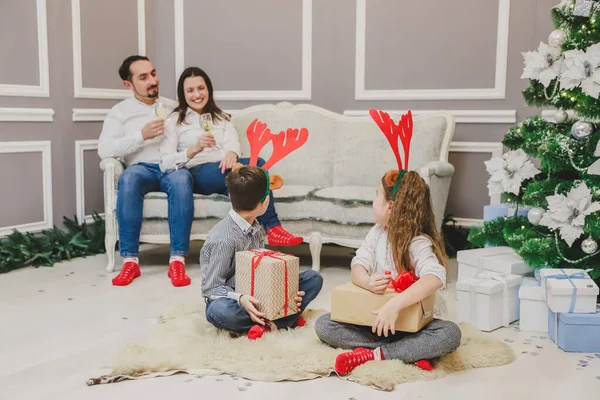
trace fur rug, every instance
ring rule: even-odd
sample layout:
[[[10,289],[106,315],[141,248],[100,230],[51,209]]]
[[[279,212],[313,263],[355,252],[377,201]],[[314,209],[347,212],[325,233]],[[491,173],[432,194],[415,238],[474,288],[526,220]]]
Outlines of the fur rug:
[[[315,319],[325,311],[308,310],[304,313],[307,323],[306,327],[267,334],[257,341],[249,341],[246,337],[232,338],[228,333],[219,331],[206,321],[203,304],[178,304],[159,317],[159,322],[143,342],[129,345],[119,352],[111,374],[88,380],[87,385],[119,382],[130,379],[138,379],[172,375],[179,372],[195,375],[212,375],[227,374],[252,380],[272,382],[281,381],[299,381],[328,376],[335,373],[333,366],[336,357],[342,350],[332,348],[322,343],[315,334],[313,327]],[[470,369],[504,365],[514,360],[514,353],[507,344],[484,335],[469,325],[461,325],[463,335],[460,348],[456,352],[443,357],[435,363],[436,371],[426,372],[398,361],[382,361],[366,363],[344,378],[376,389],[392,391],[397,384],[421,380],[430,380],[440,378],[450,373]]]

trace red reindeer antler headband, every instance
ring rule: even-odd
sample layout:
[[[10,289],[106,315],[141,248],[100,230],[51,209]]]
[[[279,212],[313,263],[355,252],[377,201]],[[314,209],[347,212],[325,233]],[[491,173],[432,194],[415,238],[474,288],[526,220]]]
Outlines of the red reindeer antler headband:
[[[407,114],[403,114],[398,124],[395,124],[387,112],[370,109],[369,113],[386,137],[393,151],[397,161],[399,174],[394,185],[393,196],[396,196],[401,179],[408,169],[411,142],[413,133],[413,123],[412,112],[409,110]],[[399,149],[399,141],[401,142],[404,153],[404,165],[401,161]]]
[[[273,144],[273,151],[271,156],[265,163],[261,169],[264,171],[268,183],[266,191],[262,201],[264,201],[268,195],[270,189],[275,190],[279,188],[283,185],[283,179],[278,175],[274,174],[270,176],[268,170],[291,153],[299,148],[306,143],[309,134],[307,128],[295,129],[289,128],[285,131],[282,131],[278,134],[272,134],[266,123],[262,123],[258,119],[254,119],[248,127],[246,132],[250,147],[250,158],[249,165],[253,166],[257,166],[258,159],[260,152],[271,140]],[[243,165],[237,164],[232,170],[238,170]]]

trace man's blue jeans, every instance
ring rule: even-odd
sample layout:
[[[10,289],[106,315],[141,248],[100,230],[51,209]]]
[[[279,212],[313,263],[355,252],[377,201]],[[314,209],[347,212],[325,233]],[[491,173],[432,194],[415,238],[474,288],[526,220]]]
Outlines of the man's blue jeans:
[[[126,168],[120,177],[118,185],[117,206],[117,215],[119,234],[119,245],[121,257],[137,257],[139,253],[139,240],[142,223],[144,196],[150,192],[165,192],[168,197],[168,219],[170,234],[170,247],[171,255],[185,256],[189,253],[190,235],[194,212],[193,195],[193,179],[189,171],[185,168],[163,174],[157,164],[139,163]]]

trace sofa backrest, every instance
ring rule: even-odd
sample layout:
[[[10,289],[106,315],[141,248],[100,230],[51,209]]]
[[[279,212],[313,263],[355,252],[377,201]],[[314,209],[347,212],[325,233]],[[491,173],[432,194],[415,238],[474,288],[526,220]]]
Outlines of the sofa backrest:
[[[397,169],[395,158],[386,138],[375,123],[370,117],[347,117],[316,106],[304,104],[294,105],[285,102],[275,105],[266,104],[249,107],[234,114],[232,121],[239,135],[242,148],[242,157],[249,157],[250,153],[245,130],[255,118],[267,123],[272,132],[276,133],[288,128],[308,128],[309,138],[306,144],[272,167],[273,172],[281,175],[286,183],[296,185],[310,185],[319,187],[336,186],[376,186],[384,173],[391,169]],[[432,161],[447,161],[448,150],[454,130],[454,120],[450,113],[442,111],[414,117],[414,125],[411,155],[409,159],[409,169],[415,170]],[[265,159],[269,159],[272,149],[270,144],[263,149],[260,156]],[[401,116],[391,116],[397,121]]]
[[[232,121],[240,137],[240,142],[242,146],[242,157],[249,157],[250,151],[246,134],[246,129],[255,118],[266,123],[273,133],[277,133],[288,128],[307,128],[309,132],[309,138],[303,146],[289,155],[274,166],[271,171],[281,175],[286,183],[296,185],[308,185],[320,187],[332,186],[333,177],[333,151],[335,144],[335,130],[336,120],[327,114],[335,114],[323,109],[308,105],[294,105],[285,102],[274,105],[265,104],[250,107],[240,111],[233,116]],[[266,160],[270,157],[272,149],[270,142],[261,152],[260,156]]]
[[[333,186],[377,186],[385,173],[392,169],[397,170],[398,166],[393,152],[387,139],[369,115],[364,117],[345,117],[339,121],[334,151],[335,157]],[[408,170],[417,170],[433,161],[447,161],[450,142],[454,129],[453,115],[442,111],[413,117],[414,123]],[[390,115],[397,123],[402,115]],[[404,152],[400,144],[400,156],[404,161]]]

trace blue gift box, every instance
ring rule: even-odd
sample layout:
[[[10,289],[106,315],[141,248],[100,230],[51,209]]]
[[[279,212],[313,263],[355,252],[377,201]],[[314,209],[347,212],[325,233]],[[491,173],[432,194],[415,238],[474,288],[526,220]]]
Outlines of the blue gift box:
[[[600,305],[597,305],[597,313],[554,313],[548,308],[548,329],[549,337],[563,350],[567,352],[600,353]],[[555,330],[559,332],[555,336]]]
[[[484,221],[489,221],[494,220],[501,217],[511,217],[515,215],[516,208],[516,204],[507,203],[503,203],[498,205],[488,205],[484,206],[483,217]],[[530,208],[531,207],[525,206],[519,206],[517,213],[516,211],[517,216],[521,216],[526,217]]]

